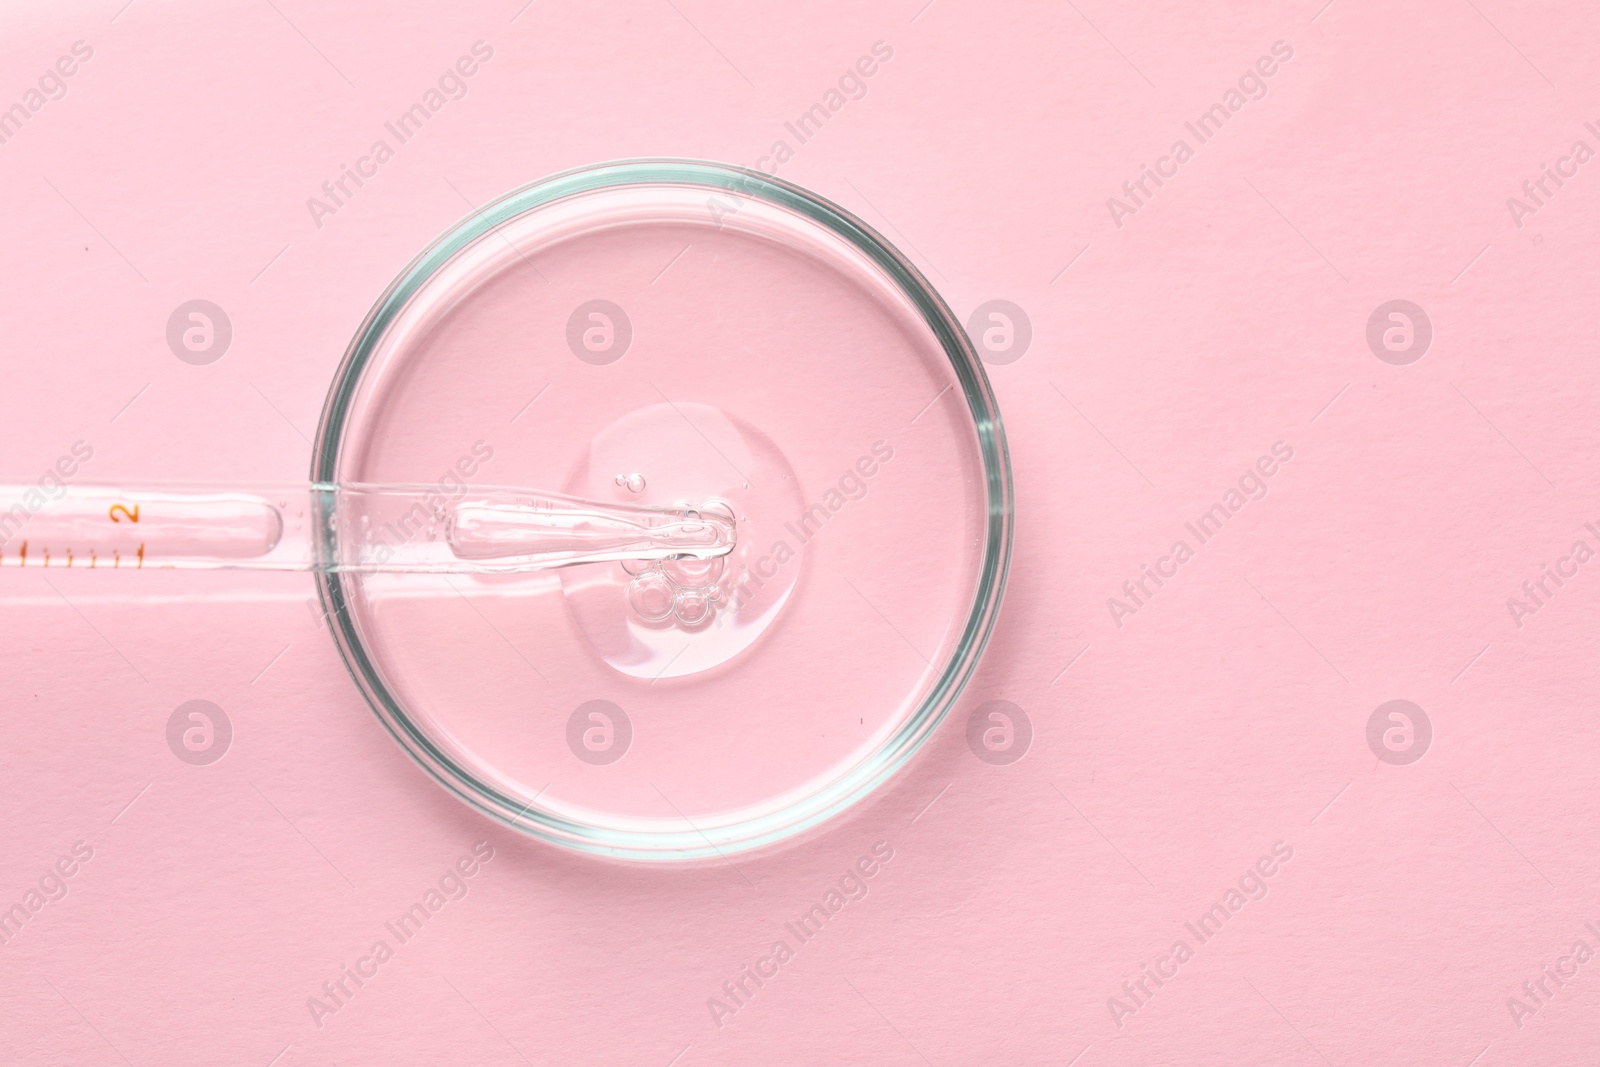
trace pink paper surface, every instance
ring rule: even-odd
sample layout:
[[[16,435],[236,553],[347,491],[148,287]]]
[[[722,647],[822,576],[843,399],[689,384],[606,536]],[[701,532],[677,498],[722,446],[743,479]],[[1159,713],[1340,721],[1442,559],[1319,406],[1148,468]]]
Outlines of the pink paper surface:
[[[474,206],[548,173],[609,158],[672,154],[769,167],[862,215],[917,263],[963,319],[990,300],[1011,301],[1032,326],[1026,352],[988,367],[1008,430],[1018,501],[1012,580],[995,639],[961,706],[905,772],[858,809],[792,849],[691,870],[592,862],[519,837],[447,796],[390,740],[347,677],[302,574],[244,580],[185,575],[136,600],[78,576],[4,573],[0,908],[23,907],[0,948],[0,1061],[22,1064],[711,1064],[912,1063],[1569,1065],[1594,1060],[1600,1040],[1600,884],[1593,714],[1600,505],[1594,500],[1600,79],[1590,54],[1600,15],[1584,4],[1276,2],[1245,7],[1047,3],[766,6],[682,0],[617,5],[112,2],[8,8],[0,17],[0,108],[21,104],[0,145],[4,477],[34,482],[84,442],[80,479],[301,480],[331,371],[373,301],[410,257]],[[442,110],[332,214],[306,205],[478,41],[493,52]],[[167,317],[197,297],[225,308],[234,336],[222,360],[194,367],[168,350]],[[223,707],[234,731],[224,758],[194,767],[168,748],[167,720],[191,699]],[[1033,734],[1023,759],[988,763],[968,745],[968,718],[993,699],[1022,708]],[[789,928],[865,857],[874,875],[807,940]],[[404,941],[389,928],[432,889],[452,897]],[[824,126],[802,142],[787,125],[843,89]],[[1368,320],[1394,300],[1422,309],[1432,336],[1418,359],[1419,318]],[[840,85],[882,41],[873,75]],[[1218,504],[1220,531],[1189,529]]]

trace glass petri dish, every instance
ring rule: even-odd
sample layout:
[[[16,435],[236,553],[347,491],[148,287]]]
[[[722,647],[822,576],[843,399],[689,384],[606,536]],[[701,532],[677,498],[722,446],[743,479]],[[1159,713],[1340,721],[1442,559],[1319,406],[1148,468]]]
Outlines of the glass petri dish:
[[[1012,517],[1010,472],[1001,422],[987,378],[955,316],[919,272],[867,224],[817,195],[759,172],[705,162],[646,159],[581,168],[528,185],[472,213],[415,259],[380,298],[347,351],[322,414],[311,477],[318,482],[402,482],[436,486],[441,501],[460,501],[498,486],[534,489],[605,502],[714,509],[734,520],[738,545],[725,558],[588,564],[523,574],[468,576],[324,572],[319,578],[323,607],[347,667],[381,721],[424,769],[468,804],[532,836],[579,851],[631,860],[696,860],[770,846],[805,832],[869,794],[927,741],[970,677],[996,619],[1008,565]],[[418,533],[403,514],[327,529],[325,556],[363,555]]]

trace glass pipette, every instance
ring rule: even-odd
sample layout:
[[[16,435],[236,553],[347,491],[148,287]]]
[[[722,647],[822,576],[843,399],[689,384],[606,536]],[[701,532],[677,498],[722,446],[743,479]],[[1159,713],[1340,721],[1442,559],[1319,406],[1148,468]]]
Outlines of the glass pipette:
[[[168,487],[0,485],[0,566],[129,569],[159,568],[350,571],[457,574],[521,572],[593,562],[720,557],[734,549],[736,536],[732,511],[719,502],[669,507],[603,503],[538,491],[510,488],[441,489],[440,485],[313,483],[240,487]]]

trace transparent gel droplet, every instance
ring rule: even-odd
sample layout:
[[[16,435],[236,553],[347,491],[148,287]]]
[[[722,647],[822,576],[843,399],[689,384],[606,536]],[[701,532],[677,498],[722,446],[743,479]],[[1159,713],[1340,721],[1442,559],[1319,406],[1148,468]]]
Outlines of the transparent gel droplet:
[[[625,415],[594,436],[562,490],[594,499],[687,509],[683,515],[714,513],[735,523],[737,545],[727,556],[704,560],[682,557],[620,565],[564,568],[559,578],[577,628],[601,660],[626,675],[649,679],[690,676],[725,663],[749,648],[778,617],[795,587],[804,563],[803,544],[784,529],[806,510],[794,472],[774,441],[742,419],[713,406],[683,402],[650,406]],[[649,485],[636,490],[616,471],[651,470]]]

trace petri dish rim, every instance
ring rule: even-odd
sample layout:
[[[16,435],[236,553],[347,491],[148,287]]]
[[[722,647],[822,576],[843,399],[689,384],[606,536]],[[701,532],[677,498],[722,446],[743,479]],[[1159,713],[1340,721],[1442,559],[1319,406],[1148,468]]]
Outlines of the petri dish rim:
[[[334,377],[313,444],[312,482],[337,483],[344,437],[364,373],[387,328],[417,292],[459,251],[513,218],[569,196],[628,185],[684,185],[758,199],[789,210],[843,238],[882,270],[912,305],[949,359],[971,416],[983,468],[987,507],[984,548],[975,595],[955,650],[920,705],[876,750],[815,792],[785,808],[710,830],[624,831],[575,823],[510,797],[485,782],[434,743],[390,693],[356,630],[342,576],[330,568],[318,573],[318,587],[324,613],[345,666],[381,723],[422,768],[466,804],[527,835],[582,853],[634,861],[679,862],[712,859],[771,846],[798,837],[862,800],[903,766],[928,739],[960,697],[991,636],[1003,596],[1010,560],[1014,506],[1009,458],[1002,422],[990,383],[962,326],[926,277],[877,231],[843,208],[806,189],[760,171],[707,161],[663,158],[613,161],[560,172],[513,190],[458,221],[411,261],[375,303],[353,338]],[[341,558],[333,522],[322,521],[320,549],[325,559]]]

